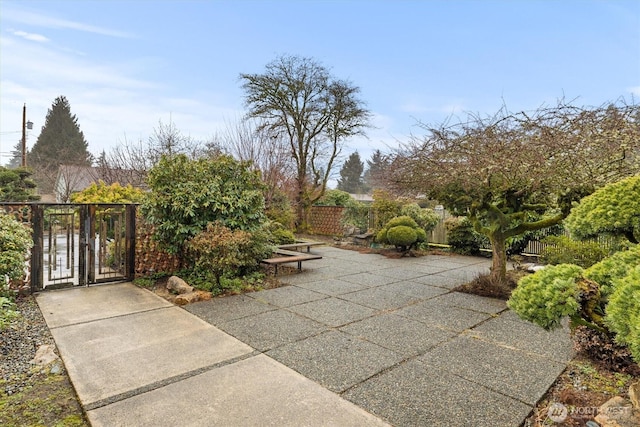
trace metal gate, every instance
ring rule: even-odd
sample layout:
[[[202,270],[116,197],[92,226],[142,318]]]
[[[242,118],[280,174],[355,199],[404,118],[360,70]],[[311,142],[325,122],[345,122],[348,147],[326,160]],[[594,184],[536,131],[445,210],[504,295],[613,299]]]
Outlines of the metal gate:
[[[30,276],[31,288],[33,292],[114,281],[130,280],[134,277],[135,249],[135,205],[111,204],[39,204],[22,205],[5,204],[5,209],[13,213],[31,211],[22,217],[22,222],[30,222],[33,232],[33,245],[30,263]]]

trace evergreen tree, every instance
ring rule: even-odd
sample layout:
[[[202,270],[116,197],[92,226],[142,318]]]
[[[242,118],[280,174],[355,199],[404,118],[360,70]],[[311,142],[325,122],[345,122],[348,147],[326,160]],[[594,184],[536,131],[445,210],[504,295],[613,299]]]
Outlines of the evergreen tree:
[[[33,168],[35,172],[34,177],[42,193],[52,193],[59,165],[92,166],[92,156],[88,150],[88,145],[83,134],[78,125],[76,116],[71,113],[70,105],[65,96],[59,96],[54,102],[46,117],[44,125],[35,145],[28,154],[27,165]]]
[[[340,178],[338,181],[337,189],[353,194],[362,193],[364,190],[364,184],[363,175],[364,165],[360,158],[359,153],[356,151],[350,155],[348,159],[344,163],[340,171],[341,180]]]
[[[15,146],[11,153],[12,156],[7,165],[8,169],[15,169],[21,167],[22,163],[22,145],[21,141],[18,141]]]
[[[24,168],[10,169],[0,166],[0,202],[16,202],[37,201],[40,197],[34,194],[34,190],[36,186],[35,182],[30,178],[33,173],[29,170]]]
[[[372,155],[370,160],[367,160],[367,169],[364,175],[365,185],[370,189],[384,189],[384,173],[387,168],[388,164],[380,150],[378,148]]]

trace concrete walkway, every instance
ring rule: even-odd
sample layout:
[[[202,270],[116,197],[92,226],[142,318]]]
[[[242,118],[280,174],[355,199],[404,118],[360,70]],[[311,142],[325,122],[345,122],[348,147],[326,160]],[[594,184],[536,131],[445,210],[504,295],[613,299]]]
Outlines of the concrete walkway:
[[[419,258],[392,259],[329,247],[315,249],[324,259],[305,263],[303,273],[282,277],[290,286],[192,304],[183,309],[129,283],[41,293],[36,297],[92,426],[381,426],[519,426],[572,357],[567,329],[550,333],[518,319],[501,301],[453,292],[452,288],[489,269],[489,261],[483,258],[432,255]]]

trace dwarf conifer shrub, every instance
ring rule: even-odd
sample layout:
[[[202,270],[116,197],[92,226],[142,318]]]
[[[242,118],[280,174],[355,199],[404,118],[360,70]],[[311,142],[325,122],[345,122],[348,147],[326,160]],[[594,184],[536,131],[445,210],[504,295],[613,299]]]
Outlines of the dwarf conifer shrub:
[[[379,243],[394,245],[400,251],[404,252],[409,250],[414,247],[417,243],[425,242],[427,238],[426,233],[411,217],[405,216],[399,216],[388,221],[383,229],[378,232],[376,239]]]
[[[523,319],[534,323],[548,330],[558,327],[563,317],[567,316],[574,317],[580,312],[578,279],[582,276],[583,270],[580,266],[569,264],[562,264],[554,266],[550,266],[531,275],[522,278],[513,291],[507,305]]]
[[[640,363],[640,265],[636,265],[627,275],[619,279],[614,279],[613,284],[614,290],[609,299],[606,310],[605,322],[609,329],[616,334],[616,342],[628,346],[634,359]]]
[[[600,289],[602,296],[606,299],[614,290],[614,281],[618,280],[624,277],[628,274],[630,269],[640,264],[640,245],[634,245],[629,249],[624,251],[620,251],[592,266],[585,270],[584,276],[596,282],[600,285]]]

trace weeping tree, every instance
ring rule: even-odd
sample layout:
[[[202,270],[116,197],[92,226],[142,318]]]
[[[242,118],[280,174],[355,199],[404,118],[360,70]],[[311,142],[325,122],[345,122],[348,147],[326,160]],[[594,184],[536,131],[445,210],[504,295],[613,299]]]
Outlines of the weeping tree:
[[[569,214],[572,202],[592,192],[599,186],[639,172],[640,142],[639,106],[621,103],[595,108],[583,108],[560,102],[557,106],[541,108],[535,111],[514,113],[503,108],[495,115],[486,117],[470,114],[463,121],[432,127],[422,124],[426,135],[421,138],[414,138],[395,153],[389,171],[389,181],[399,190],[427,195],[439,201],[455,214],[467,216],[476,231],[490,239],[493,254],[491,274],[492,283],[501,284],[506,281],[507,241],[526,232],[542,229],[559,223]]]
[[[359,88],[346,81],[335,79],[324,66],[309,58],[294,56],[282,56],[267,65],[264,74],[241,74],[242,87],[245,93],[244,99],[248,117],[262,120],[262,126],[269,129],[273,134],[286,140],[289,153],[295,164],[295,187],[296,227],[300,232],[308,229],[308,218],[311,206],[324,194],[336,160],[340,154],[343,141],[352,136],[363,133],[364,128],[368,126],[370,114],[358,96]]]

